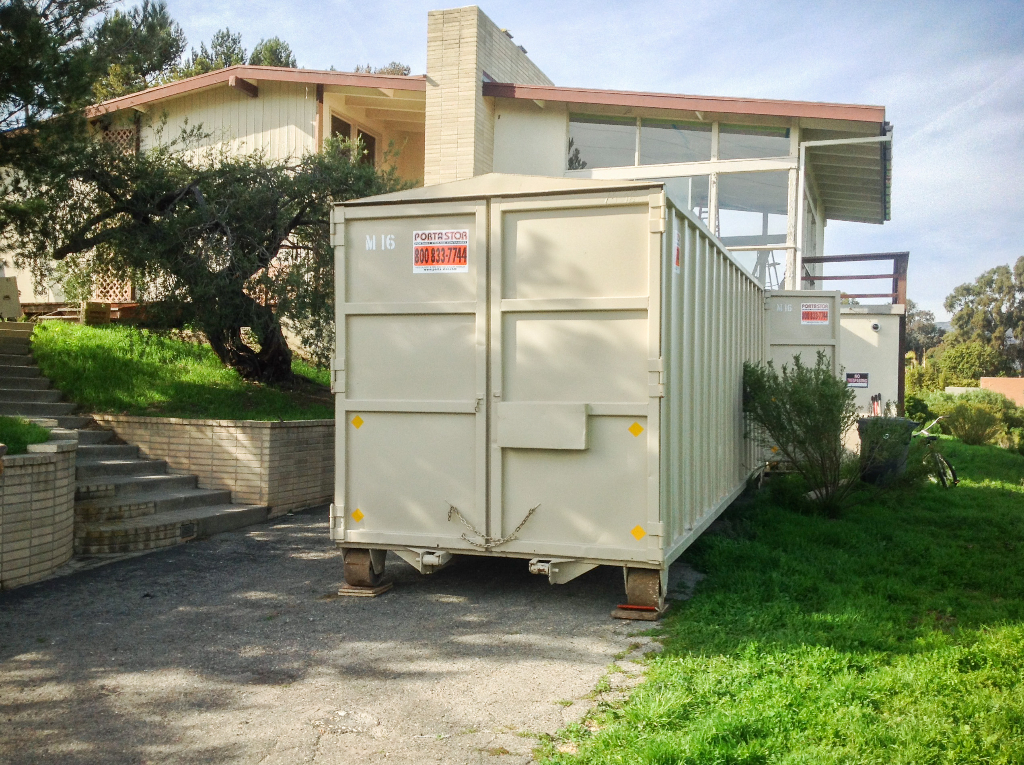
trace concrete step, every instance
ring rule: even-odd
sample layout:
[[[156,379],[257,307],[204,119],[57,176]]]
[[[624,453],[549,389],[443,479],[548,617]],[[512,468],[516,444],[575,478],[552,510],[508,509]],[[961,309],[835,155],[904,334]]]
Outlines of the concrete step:
[[[59,427],[77,430],[84,428],[93,423],[92,417],[85,415],[65,415],[54,418],[57,422]]]
[[[51,388],[51,382],[48,378],[40,376],[28,377],[8,376],[2,373],[6,370],[0,367],[0,388],[8,390],[47,390]],[[38,368],[29,368],[34,369],[38,372]]]
[[[190,489],[178,491],[159,491],[127,497],[77,501],[75,505],[76,522],[87,523],[116,521],[160,513],[216,505],[231,504],[231,491],[224,490]]]
[[[76,409],[76,404],[69,402],[50,403],[46,402],[8,402],[0,400],[0,415],[15,415],[27,417],[58,417],[71,414]]]
[[[5,337],[11,337],[16,338],[27,337],[31,335],[35,328],[35,324],[28,322],[18,322],[0,321],[0,338]]]
[[[38,367],[33,364],[29,365],[16,365],[0,366],[0,378],[4,379],[9,378],[32,378],[39,377],[41,373]]]
[[[108,444],[82,443],[81,438],[76,454],[77,464],[93,461],[112,459],[122,459],[126,460],[139,459],[139,446],[127,444]],[[90,431],[79,431],[80,434]]]
[[[4,387],[4,381],[0,381],[0,401],[5,402],[49,402],[53,403],[60,402],[62,395],[61,391],[57,390],[46,390],[19,388],[8,388]]]
[[[104,444],[110,441],[114,435],[113,431],[106,430],[82,429],[78,430],[79,442],[79,449],[86,445]]]
[[[29,339],[27,337],[23,339],[17,338],[7,338],[0,336],[0,354],[7,355],[27,355],[31,353],[31,347]]]
[[[76,460],[76,480],[80,483],[102,483],[105,479],[120,476],[146,476],[165,475],[167,471],[167,462],[163,460],[129,459],[103,459],[101,460]]]
[[[198,481],[196,475],[149,475],[145,476],[106,476],[85,481],[77,481],[75,500],[89,500],[118,497],[130,497],[158,491],[180,491],[197,488]]]
[[[0,353],[0,367],[5,366],[30,366],[35,365],[34,359],[29,353],[23,354],[17,353],[13,354],[9,353]]]
[[[81,555],[104,555],[137,552],[165,547],[262,522],[267,519],[268,507],[234,504],[219,505],[170,511],[117,522],[75,524],[75,553]]]

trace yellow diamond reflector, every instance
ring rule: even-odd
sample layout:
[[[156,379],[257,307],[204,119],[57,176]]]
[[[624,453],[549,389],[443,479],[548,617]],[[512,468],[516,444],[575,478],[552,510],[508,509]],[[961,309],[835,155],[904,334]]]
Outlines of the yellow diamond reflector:
[[[365,421],[357,414],[352,421],[352,423],[358,430]]]
[[[638,422],[634,422],[628,429],[631,434],[637,437],[645,430]]]
[[[361,510],[357,508],[352,514],[352,518],[357,522],[359,522],[365,517]]]
[[[631,530],[631,534],[639,541],[647,535],[646,531],[639,525]]]

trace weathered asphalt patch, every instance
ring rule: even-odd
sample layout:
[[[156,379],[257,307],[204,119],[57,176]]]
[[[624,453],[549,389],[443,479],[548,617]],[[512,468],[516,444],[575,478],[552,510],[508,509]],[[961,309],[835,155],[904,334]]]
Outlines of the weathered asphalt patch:
[[[609,697],[617,697],[635,682],[649,639],[628,637],[639,625],[608,619],[608,611],[623,598],[620,570],[601,567],[565,586],[550,586],[544,578],[528,575],[526,561],[462,559],[432,577],[423,577],[394,557],[387,560],[396,589],[376,599],[331,598],[341,584],[341,557],[328,540],[326,512],[319,510],[155,554],[134,558],[0,595],[0,761],[8,763],[303,763],[460,763],[529,762],[538,733],[553,733],[591,708],[592,691],[617,655],[629,654],[610,677]]]

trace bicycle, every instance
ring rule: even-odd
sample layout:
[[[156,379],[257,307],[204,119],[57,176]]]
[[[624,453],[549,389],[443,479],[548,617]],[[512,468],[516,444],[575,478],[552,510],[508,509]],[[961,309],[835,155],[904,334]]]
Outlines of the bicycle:
[[[944,417],[940,417],[913,434],[914,438],[922,437],[927,447],[928,455],[934,463],[933,475],[944,488],[955,487],[959,482],[954,466],[933,446],[939,437],[928,432]]]

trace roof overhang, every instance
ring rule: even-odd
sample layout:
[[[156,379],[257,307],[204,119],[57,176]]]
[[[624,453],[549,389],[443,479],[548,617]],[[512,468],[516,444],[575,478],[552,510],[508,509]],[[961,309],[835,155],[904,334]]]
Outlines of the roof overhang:
[[[733,114],[825,119],[883,123],[885,116],[884,107],[859,105],[705,96],[573,88],[537,85],[525,85],[510,83],[484,82],[483,95],[488,97],[594,105],[620,106],[638,108],[664,109],[719,114]]]
[[[218,70],[147,89],[143,91],[107,101],[86,109],[86,117],[91,119],[128,108],[144,108],[148,105],[219,85],[228,85],[230,81],[283,82],[318,86],[351,87],[374,89],[385,91],[403,91],[426,92],[426,76],[399,76],[260,66],[238,65]]]
[[[704,121],[757,121],[761,119],[784,125],[797,121],[801,128],[801,141],[812,139],[859,139],[891,133],[891,127],[885,120],[885,108],[881,106],[622,91],[492,82],[484,82],[482,95],[498,99],[528,100],[540,103],[564,103],[573,112],[625,113],[643,116],[661,113],[673,116],[691,114]],[[890,218],[891,142],[876,142],[863,144],[807,147],[807,158],[810,193],[824,204],[826,219],[876,223],[882,223]],[[645,166],[641,169],[649,174],[655,169]]]

